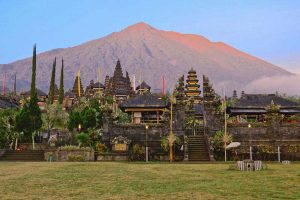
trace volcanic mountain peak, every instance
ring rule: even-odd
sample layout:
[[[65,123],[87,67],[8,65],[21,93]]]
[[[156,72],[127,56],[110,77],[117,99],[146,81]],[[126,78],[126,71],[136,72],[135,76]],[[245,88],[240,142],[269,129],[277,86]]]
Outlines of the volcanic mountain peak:
[[[120,35],[125,35],[128,33],[134,35],[130,35],[138,38],[143,37],[143,39],[150,36],[153,37],[157,37],[162,36],[193,49],[194,50],[200,52],[198,53],[202,53],[205,51],[221,51],[224,53],[232,55],[239,57],[245,57],[253,60],[258,59],[246,53],[240,51],[222,42],[212,42],[206,38],[200,35],[192,34],[184,34],[173,31],[167,31],[159,30],[143,22],[139,22],[126,28],[118,33]]]
[[[128,34],[128,33],[136,35],[136,34],[147,33],[156,33],[156,34],[161,31],[159,31],[159,30],[151,26],[150,25],[143,22],[138,22],[140,23],[137,23],[127,27],[119,32],[117,33],[124,34]]]
[[[77,69],[81,69],[83,85],[88,84],[91,79],[97,79],[97,67],[102,67],[103,76],[107,74],[111,75],[115,67],[117,60],[120,59],[123,70],[127,71],[131,74],[143,74],[138,78],[145,81],[154,88],[159,88],[161,76],[165,75],[166,86],[169,90],[176,82],[178,77],[189,70],[190,67],[194,67],[197,71],[199,76],[203,74],[207,75],[217,86],[221,84],[227,83],[229,89],[243,89],[249,82],[262,77],[284,75],[292,75],[289,72],[257,58],[240,51],[222,42],[212,42],[200,35],[188,34],[183,34],[172,31],[167,31],[159,30],[145,23],[141,22],[126,28],[119,32],[115,32],[105,37],[84,43],[80,45],[69,48],[57,49],[38,54],[37,59],[37,78],[38,87],[47,92],[48,88],[52,64],[54,57],[60,58],[64,56],[65,64],[65,83],[66,89],[71,87],[75,78]],[[31,70],[31,58],[27,58],[7,65],[0,65],[0,73],[4,71],[13,78],[14,73],[18,71],[18,78],[20,83],[28,88],[30,82]]]

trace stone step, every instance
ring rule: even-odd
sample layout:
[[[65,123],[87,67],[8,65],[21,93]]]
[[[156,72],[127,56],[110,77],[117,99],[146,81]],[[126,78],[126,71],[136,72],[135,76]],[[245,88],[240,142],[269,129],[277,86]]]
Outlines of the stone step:
[[[6,150],[4,154],[0,159],[1,160],[6,161],[4,160],[11,161],[43,161],[44,159],[44,151],[40,150],[26,150],[22,151]]]
[[[206,141],[206,137],[203,135],[190,135],[192,136],[188,136],[188,151],[189,161],[208,161],[210,160],[208,150]]]

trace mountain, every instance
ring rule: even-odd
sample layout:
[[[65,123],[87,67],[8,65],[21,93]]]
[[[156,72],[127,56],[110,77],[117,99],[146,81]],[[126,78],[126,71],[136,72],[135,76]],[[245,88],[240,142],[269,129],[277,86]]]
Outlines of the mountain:
[[[137,23],[119,32],[115,32],[105,37],[87,42],[83,44],[73,47],[56,49],[38,54],[37,57],[37,81],[38,87],[48,93],[52,63],[55,56],[59,61],[63,56],[65,63],[65,87],[71,88],[75,78],[77,70],[81,69],[81,76],[83,84],[87,85],[91,79],[97,79],[98,67],[102,68],[102,81],[106,74],[112,75],[114,69],[118,59],[120,59],[124,74],[127,70],[130,75],[136,74],[137,85],[140,79],[145,81],[153,88],[161,88],[161,75],[165,76],[166,89],[171,89],[174,85],[180,75],[186,74],[192,66],[197,72],[200,80],[202,80],[202,74],[207,75],[212,81],[216,90],[219,92],[225,83],[228,90],[236,89],[241,90],[250,82],[263,77],[279,76],[284,75],[292,75],[292,73],[260,59],[238,50],[222,42],[212,42],[205,38],[199,35],[187,34],[183,34],[171,31],[166,31],[158,30],[144,23]],[[17,72],[18,84],[18,90],[28,89],[31,76],[31,67],[32,57],[7,64],[0,65],[0,73],[6,72],[8,76],[12,77]],[[62,63],[58,62],[57,73],[57,84],[59,81],[59,76],[61,64]],[[11,77],[11,82],[7,84],[13,84]]]

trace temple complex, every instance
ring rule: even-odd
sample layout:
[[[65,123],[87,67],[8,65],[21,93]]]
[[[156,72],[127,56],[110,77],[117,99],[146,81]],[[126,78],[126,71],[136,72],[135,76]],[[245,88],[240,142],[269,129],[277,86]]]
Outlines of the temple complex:
[[[126,72],[126,76],[124,78],[121,65],[119,60],[118,60],[112,77],[106,76],[105,83],[105,93],[110,96],[112,96],[118,101],[116,102],[121,102],[128,99],[129,97],[133,92],[133,90],[131,86],[131,83],[128,72]],[[109,77],[109,81],[108,79]]]
[[[287,121],[297,114],[299,114],[300,110],[297,103],[286,99],[275,94],[246,94],[244,93],[239,100],[232,105],[228,108],[229,115],[236,119],[235,122],[238,123],[261,122],[266,122],[265,116],[268,111],[268,107],[272,105],[276,105],[278,109],[273,112],[276,112],[282,116],[284,121]]]
[[[267,145],[273,148],[300,144],[300,125],[299,121],[300,109],[298,104],[276,94],[247,94],[243,91],[239,98],[235,90],[231,98],[221,98],[215,91],[212,84],[207,76],[203,75],[201,84],[193,67],[189,70],[185,81],[185,74],[179,77],[177,85],[171,95],[155,94],[151,93],[151,87],[143,80],[136,88],[132,87],[128,72],[123,73],[120,61],[118,59],[113,75],[105,77],[104,83],[91,81],[84,92],[80,76],[76,76],[73,88],[64,94],[63,106],[68,111],[80,103],[78,96],[83,96],[87,99],[99,99],[101,109],[104,107],[101,129],[101,141],[114,152],[116,156],[124,155],[128,161],[128,149],[132,149],[135,144],[150,148],[152,159],[164,160],[161,155],[166,155],[161,146],[162,141],[172,132],[180,139],[180,144],[176,144],[174,148],[177,156],[176,160],[195,161],[209,161],[215,159],[215,150],[212,141],[217,132],[232,135],[234,142],[240,143],[240,147],[234,151],[241,156],[245,156],[248,148],[258,148],[262,145]],[[0,97],[0,109],[9,108],[18,108],[17,104],[5,97]],[[42,110],[49,96],[37,88],[39,105]],[[58,101],[59,91],[55,83],[54,90],[54,101]],[[23,99],[28,99],[30,95],[29,91],[20,94]],[[125,140],[127,146],[121,145]],[[123,116],[125,120],[118,120]]]

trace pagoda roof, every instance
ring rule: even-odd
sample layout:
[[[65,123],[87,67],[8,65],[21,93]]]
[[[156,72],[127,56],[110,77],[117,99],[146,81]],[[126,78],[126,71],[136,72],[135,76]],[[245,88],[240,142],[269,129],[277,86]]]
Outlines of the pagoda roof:
[[[265,108],[271,104],[271,102],[274,102],[274,104],[279,106],[282,107],[296,107],[300,106],[296,103],[292,101],[279,96],[274,94],[244,94],[232,107],[244,108],[246,107]]]
[[[188,84],[184,87],[188,88],[189,87],[196,87],[200,88],[200,85],[198,84]]]
[[[15,100],[11,98],[4,96],[0,96],[0,109],[16,108],[19,108],[19,103]]]
[[[91,84],[92,87],[95,88],[99,88],[99,82],[98,82]],[[100,83],[100,88],[105,88],[104,84]]]
[[[115,95],[129,95],[130,93],[131,92],[127,89],[123,88],[117,88],[115,92]]]
[[[70,91],[65,92],[64,96],[67,97],[75,98],[76,96],[76,95],[73,91],[69,90]]]
[[[143,89],[149,89],[150,91],[151,88],[144,80],[140,85],[136,87],[136,90]]]
[[[188,72],[189,74],[192,73],[196,73],[196,72],[192,67]]]
[[[142,95],[138,95],[128,100],[120,105],[121,110],[122,109],[131,108],[166,108],[168,103],[163,100],[162,100],[161,96],[160,96],[156,94],[144,94]]]

